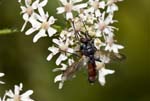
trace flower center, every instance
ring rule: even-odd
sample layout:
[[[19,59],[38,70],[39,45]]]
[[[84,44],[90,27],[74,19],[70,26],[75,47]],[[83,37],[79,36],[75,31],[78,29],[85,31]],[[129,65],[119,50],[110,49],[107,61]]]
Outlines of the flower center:
[[[45,29],[46,31],[49,27],[49,23],[47,22],[43,22],[41,26],[41,28]]]
[[[61,45],[59,48],[63,51],[65,51],[66,52],[68,48],[68,45]]]
[[[72,10],[73,5],[71,3],[67,3],[65,6],[65,11],[67,12],[71,12]]]
[[[94,1],[92,5],[93,8],[94,6],[94,9],[98,9],[99,7],[99,2],[98,1]]]
[[[20,95],[14,95],[14,99],[13,97],[14,101],[21,101]]]
[[[100,23],[99,25],[99,29],[102,31],[106,28],[106,24],[104,23]]]
[[[32,15],[33,11],[34,11],[32,7],[28,7],[26,10],[26,12],[28,15]]]

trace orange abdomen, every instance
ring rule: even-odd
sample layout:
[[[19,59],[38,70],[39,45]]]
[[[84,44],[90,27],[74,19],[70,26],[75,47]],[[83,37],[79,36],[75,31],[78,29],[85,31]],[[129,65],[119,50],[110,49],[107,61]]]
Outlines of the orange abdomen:
[[[96,67],[95,63],[88,63],[88,79],[90,83],[94,83],[96,80],[97,73],[96,72]]]

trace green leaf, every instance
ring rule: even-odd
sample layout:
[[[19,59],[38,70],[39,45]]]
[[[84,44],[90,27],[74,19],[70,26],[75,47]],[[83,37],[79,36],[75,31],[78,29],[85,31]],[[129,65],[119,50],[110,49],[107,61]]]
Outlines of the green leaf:
[[[9,34],[17,32],[19,32],[15,29],[0,29],[0,35],[3,34]]]

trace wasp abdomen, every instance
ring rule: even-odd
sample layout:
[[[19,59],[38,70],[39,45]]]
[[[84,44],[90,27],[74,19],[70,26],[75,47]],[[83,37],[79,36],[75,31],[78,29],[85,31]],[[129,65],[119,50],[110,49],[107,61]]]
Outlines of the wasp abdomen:
[[[88,79],[90,83],[94,83],[96,80],[97,73],[96,72],[96,67],[95,63],[88,63]]]

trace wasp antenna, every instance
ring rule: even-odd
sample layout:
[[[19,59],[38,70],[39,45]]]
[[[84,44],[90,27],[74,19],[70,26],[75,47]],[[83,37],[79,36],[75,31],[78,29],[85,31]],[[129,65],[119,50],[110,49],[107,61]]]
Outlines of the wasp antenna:
[[[84,21],[82,21],[83,24],[86,31],[87,32],[89,31],[87,29]]]
[[[86,38],[90,37],[90,36],[86,27],[86,25],[84,21],[81,22],[83,23],[85,30],[86,30],[85,35]]]
[[[75,27],[74,21],[71,20],[71,24],[75,33],[75,37],[80,41],[79,35],[80,37],[79,31],[78,33]]]

